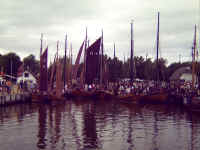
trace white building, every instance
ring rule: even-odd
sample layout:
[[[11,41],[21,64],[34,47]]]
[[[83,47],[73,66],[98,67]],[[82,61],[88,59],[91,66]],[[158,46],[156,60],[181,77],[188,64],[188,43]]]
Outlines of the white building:
[[[31,83],[36,84],[36,79],[30,72],[26,71],[24,71],[21,76],[17,77],[17,83],[20,83],[20,81],[27,81]]]

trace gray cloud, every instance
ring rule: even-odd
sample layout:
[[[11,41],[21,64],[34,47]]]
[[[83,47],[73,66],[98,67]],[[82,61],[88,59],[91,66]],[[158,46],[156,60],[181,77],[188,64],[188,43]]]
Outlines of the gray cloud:
[[[62,45],[60,45],[61,53],[63,53],[65,33],[68,33],[69,43],[72,43],[75,56],[85,36],[85,28],[88,27],[88,34],[90,42],[91,43],[101,35],[102,27],[104,31],[104,37],[105,53],[112,57],[113,42],[116,42],[117,56],[123,60],[124,54],[128,57],[130,49],[130,22],[132,18],[134,21],[135,55],[140,55],[145,56],[148,51],[148,54],[153,56],[155,47],[157,24],[157,12],[160,11],[160,39],[162,54],[162,56],[170,59],[170,62],[176,61],[176,58],[172,59],[172,56],[179,55],[179,53],[183,53],[185,55],[190,55],[189,49],[191,48],[193,38],[194,26],[198,21],[198,0],[191,1],[185,0],[170,0],[166,1],[162,0],[138,0],[134,1],[130,0],[120,1],[112,0],[106,1],[108,0],[68,0],[70,1],[62,0],[22,0],[18,1],[14,0],[2,0],[0,7],[0,48],[16,52],[22,57],[32,54],[39,56],[40,38],[40,34],[44,32],[44,45],[49,45],[50,53],[51,57],[55,53],[56,41],[60,40]],[[176,49],[181,51],[177,53]]]

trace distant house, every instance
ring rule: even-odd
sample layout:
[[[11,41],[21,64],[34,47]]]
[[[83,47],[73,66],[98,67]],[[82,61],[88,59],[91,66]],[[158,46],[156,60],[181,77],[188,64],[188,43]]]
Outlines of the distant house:
[[[28,82],[36,84],[36,78],[28,71],[24,71],[21,75],[17,77],[17,83],[20,83],[20,81],[28,81]]]

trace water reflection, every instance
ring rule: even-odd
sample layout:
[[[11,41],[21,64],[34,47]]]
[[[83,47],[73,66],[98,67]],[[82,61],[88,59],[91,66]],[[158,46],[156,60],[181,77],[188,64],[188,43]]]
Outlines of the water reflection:
[[[187,118],[190,124],[189,123],[190,131],[190,138],[191,140],[189,141],[190,145],[191,146],[189,146],[191,150],[195,150],[200,148],[200,144],[199,142],[200,138],[199,133],[200,135],[200,121],[199,114],[188,113],[187,116]]]
[[[45,105],[39,105],[38,114],[38,142],[37,144],[38,148],[43,149],[45,149],[46,145],[45,140],[46,142],[45,138],[46,134],[46,130],[47,114],[47,109]]]
[[[127,143],[129,143],[129,145],[128,150],[132,150],[134,147],[134,139],[132,135],[133,133],[133,126],[132,128],[133,124],[133,116],[129,111],[128,122],[128,134]]]
[[[96,105],[90,103],[86,105],[85,104],[83,118],[84,119],[83,124],[84,124],[83,129],[83,137],[84,149],[94,148],[92,149],[94,149],[98,147],[97,143],[98,139],[97,141],[96,123],[95,115]]]
[[[50,150],[59,149],[63,150],[67,149],[72,150],[84,150],[89,149],[108,150],[112,149],[119,150],[130,150],[134,149],[141,150],[169,150],[173,149],[190,150],[200,149],[200,119],[199,114],[190,113],[182,108],[168,105],[148,105],[122,104],[108,101],[104,102],[84,101],[69,101],[64,104],[52,105],[19,105],[0,108],[0,144],[2,149],[25,149],[43,149]]]

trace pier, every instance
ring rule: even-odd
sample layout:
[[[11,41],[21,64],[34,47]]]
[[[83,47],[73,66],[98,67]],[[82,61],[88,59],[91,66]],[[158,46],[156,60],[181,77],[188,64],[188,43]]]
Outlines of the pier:
[[[1,94],[0,97],[0,107],[3,106],[5,106],[13,104],[22,103],[31,102],[31,94],[28,92],[23,92],[25,93],[13,94]]]

